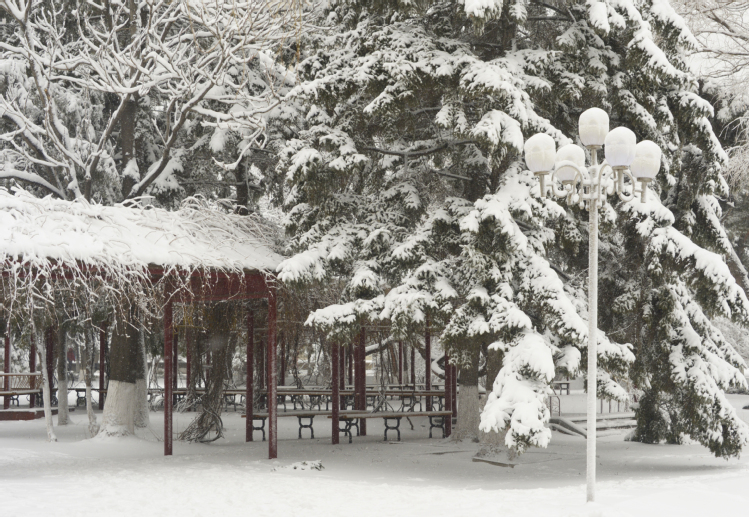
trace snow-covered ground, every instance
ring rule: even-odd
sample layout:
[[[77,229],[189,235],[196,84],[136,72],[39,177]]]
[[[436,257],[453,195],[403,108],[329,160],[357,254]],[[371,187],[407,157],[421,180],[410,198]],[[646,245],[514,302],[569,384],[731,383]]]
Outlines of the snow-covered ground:
[[[280,418],[279,460],[267,461],[267,442],[244,443],[244,422],[239,413],[226,413],[227,438],[211,445],[175,443],[173,457],[162,457],[163,445],[155,440],[163,431],[163,414],[152,413],[150,439],[86,440],[86,415],[80,409],[71,415],[74,425],[56,429],[59,443],[46,443],[43,419],[31,422],[0,422],[0,516],[77,516],[91,514],[110,516],[318,516],[485,516],[558,516],[591,515],[644,517],[743,515],[749,507],[749,460],[718,460],[700,445],[645,445],[623,441],[624,432],[609,434],[599,439],[599,463],[598,504],[585,505],[585,440],[555,432],[549,449],[529,451],[513,469],[473,462],[476,444],[458,444],[442,439],[429,439],[424,419],[415,419],[413,432],[404,420],[401,443],[382,442],[382,424],[371,419],[368,437],[354,438],[354,444],[330,445],[330,420],[317,417],[315,424],[316,438],[298,440],[296,418]],[[294,463],[321,459],[324,470],[303,470],[290,468]],[[175,414],[175,431],[183,430],[193,415]],[[749,403],[749,396],[730,396],[732,403],[740,408]],[[749,422],[749,410],[739,410],[742,418]]]

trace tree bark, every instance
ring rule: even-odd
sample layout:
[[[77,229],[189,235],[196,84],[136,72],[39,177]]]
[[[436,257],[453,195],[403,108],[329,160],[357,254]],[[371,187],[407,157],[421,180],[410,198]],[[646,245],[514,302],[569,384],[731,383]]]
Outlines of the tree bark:
[[[93,411],[92,395],[92,367],[94,344],[97,335],[93,329],[87,329],[86,334],[85,347],[83,351],[83,365],[84,379],[86,390],[86,409],[89,422],[88,428],[90,437],[95,436],[99,430],[99,425],[96,416]]]
[[[454,440],[459,441],[469,440],[476,442],[479,440],[480,406],[478,380],[480,353],[480,349],[473,345],[470,350],[470,361],[466,364],[462,364],[460,368],[460,391],[458,395],[458,414],[457,427],[454,435]]]
[[[57,373],[58,381],[58,426],[67,425],[69,420],[68,400],[67,363],[67,353],[68,349],[67,336],[66,332],[60,328],[57,335],[58,351]]]
[[[210,374],[206,380],[206,391],[202,401],[201,411],[180,436],[179,440],[206,442],[214,441],[222,437],[224,431],[221,413],[223,403],[224,383],[227,376],[227,358],[232,346],[228,322],[233,319],[229,317],[231,308],[227,303],[217,303],[207,309],[207,316],[209,336],[208,342],[212,359]]]
[[[145,384],[144,374],[143,357],[137,318],[131,313],[127,321],[120,321],[114,327],[111,341],[109,382],[105,404],[102,424],[99,434],[110,436],[125,436],[133,434],[135,430],[136,414],[141,406],[137,396],[144,396],[144,390],[137,390],[136,385],[139,379]]]
[[[498,433],[494,431],[479,433],[479,438],[481,445],[477,456],[484,457],[503,455],[510,459],[513,454],[509,451],[504,442],[507,430]],[[503,364],[503,353],[498,350],[493,350],[486,348],[485,353],[487,360],[486,369],[487,373],[486,382],[486,391],[488,395],[491,391],[495,380]],[[483,403],[481,405],[483,410]]]
[[[39,331],[33,329],[37,345],[36,349],[40,359],[41,366],[41,370],[43,378],[42,386],[43,392],[43,405],[48,441],[55,442],[57,441],[53,426],[51,407],[51,396],[50,381],[47,368],[47,360],[45,332],[43,330]]]
[[[134,422],[136,428],[148,428],[150,421],[149,417],[148,396],[148,364],[146,352],[144,325],[140,324],[138,334],[138,354],[140,359],[137,366],[139,369],[140,373],[136,379],[136,401]]]

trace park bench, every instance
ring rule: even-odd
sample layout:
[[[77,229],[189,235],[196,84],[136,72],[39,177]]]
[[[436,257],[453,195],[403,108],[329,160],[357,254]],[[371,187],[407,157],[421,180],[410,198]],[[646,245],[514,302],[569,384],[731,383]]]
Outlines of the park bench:
[[[399,427],[402,418],[407,418],[419,416],[424,416],[428,417],[430,422],[429,437],[432,438],[432,430],[437,428],[442,430],[443,438],[446,438],[445,419],[453,416],[451,411],[387,412],[378,412],[374,413],[353,411],[355,412],[343,412],[339,414],[339,421],[343,421],[346,426],[340,430],[349,437],[349,443],[352,443],[352,428],[356,427],[358,437],[359,433],[359,420],[371,418],[383,418],[385,427],[384,436],[384,441],[387,441],[387,435],[388,431],[396,431],[398,441],[401,440]],[[395,425],[391,425],[391,421],[395,421]]]
[[[314,439],[313,421],[315,416],[332,416],[332,412],[326,411],[289,411],[291,412],[277,413],[277,417],[297,417],[299,425],[298,438],[302,439],[302,429],[309,429],[311,434],[311,439]],[[261,412],[259,413],[253,413],[252,417],[253,419],[252,427],[253,431],[262,431],[262,440],[266,441],[265,430],[265,425],[266,421],[269,416],[268,412]],[[262,424],[258,427],[254,423],[255,420],[260,420]],[[240,416],[246,419],[246,413]],[[302,421],[307,419],[307,422]]]
[[[41,394],[42,390],[42,373],[0,373],[0,396],[10,397],[10,404],[20,405],[18,397],[22,395],[32,395]]]

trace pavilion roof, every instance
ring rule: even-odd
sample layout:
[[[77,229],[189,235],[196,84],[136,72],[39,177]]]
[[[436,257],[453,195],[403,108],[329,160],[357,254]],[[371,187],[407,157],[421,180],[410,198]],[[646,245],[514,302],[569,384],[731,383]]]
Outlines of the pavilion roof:
[[[23,190],[15,189],[13,193],[0,187],[0,258],[3,262],[18,261],[30,266],[44,266],[52,261],[79,266],[133,268],[161,267],[189,270],[200,269],[231,272],[250,271],[274,272],[283,257],[273,250],[267,226],[258,217],[229,214],[220,205],[196,198],[186,199],[178,210],[173,211],[137,204],[133,206],[105,206],[80,200],[68,201],[48,197],[38,198]]]

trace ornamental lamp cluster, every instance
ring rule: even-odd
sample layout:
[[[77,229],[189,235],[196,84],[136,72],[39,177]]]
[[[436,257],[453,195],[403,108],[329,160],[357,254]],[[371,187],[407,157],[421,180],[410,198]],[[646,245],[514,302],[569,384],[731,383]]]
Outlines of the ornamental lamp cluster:
[[[623,201],[629,201],[639,194],[642,202],[646,202],[647,186],[655,177],[660,169],[661,151],[657,144],[649,140],[637,142],[635,134],[629,128],[619,127],[609,131],[609,118],[606,112],[598,108],[591,108],[582,113],[579,119],[579,134],[581,143],[588,149],[592,162],[590,167],[585,166],[586,156],[583,148],[574,144],[565,145],[557,150],[554,139],[546,134],[536,134],[526,141],[524,148],[527,168],[539,178],[541,197],[546,197],[546,177],[551,174],[551,188],[557,197],[566,197],[571,204],[580,203],[581,207],[594,200],[599,208],[605,200],[606,195],[616,192]],[[597,151],[604,148],[605,161],[599,165]]]

